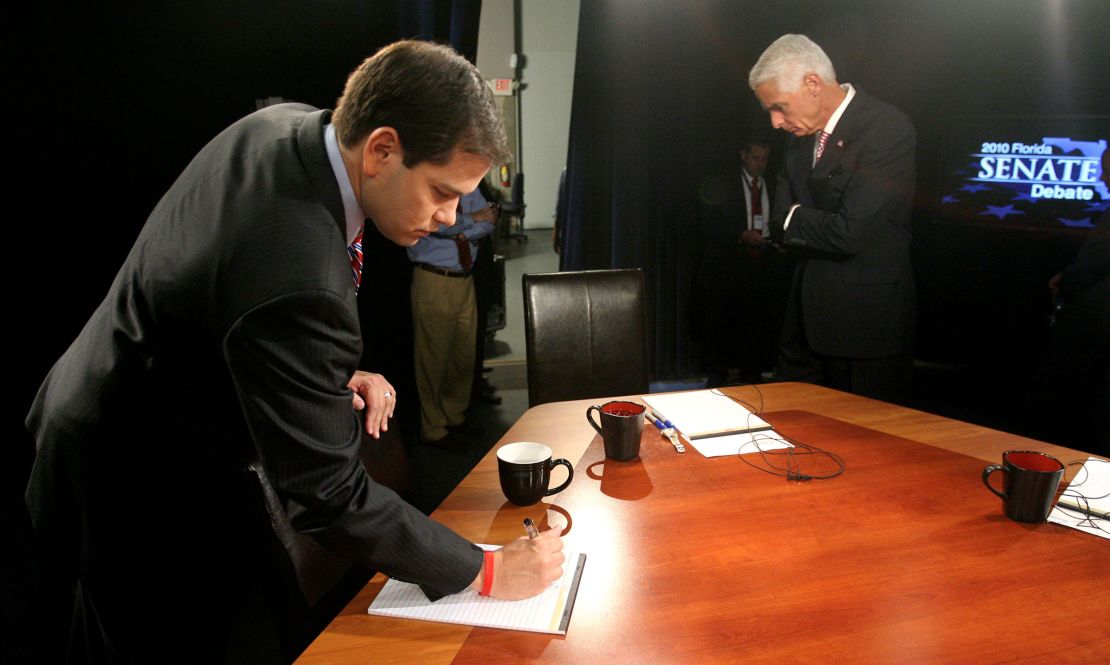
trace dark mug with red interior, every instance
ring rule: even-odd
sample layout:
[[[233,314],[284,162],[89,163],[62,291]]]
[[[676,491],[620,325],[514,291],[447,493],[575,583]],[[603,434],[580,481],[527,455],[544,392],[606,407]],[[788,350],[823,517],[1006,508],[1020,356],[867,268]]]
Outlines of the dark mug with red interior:
[[[1011,519],[1019,522],[1032,523],[1044,522],[1049,514],[1056,492],[1064,472],[1064,465],[1054,457],[1035,451],[1011,451],[1003,453],[1003,465],[987,465],[982,473],[982,479],[987,488],[1002,499],[1004,514]],[[998,470],[1004,473],[1003,490],[999,491],[990,483],[989,476]]]
[[[600,406],[594,405],[587,408],[587,419],[595,430],[602,436],[606,458],[618,461],[629,461],[639,456],[640,442],[644,424],[645,406],[634,401],[610,401]],[[600,424],[592,417],[595,410],[599,413]]]

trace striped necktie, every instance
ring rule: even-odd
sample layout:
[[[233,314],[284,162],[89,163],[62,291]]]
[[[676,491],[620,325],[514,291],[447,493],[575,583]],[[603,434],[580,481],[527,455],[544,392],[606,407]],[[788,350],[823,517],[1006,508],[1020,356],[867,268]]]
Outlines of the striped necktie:
[[[815,164],[820,160],[830,135],[827,131],[821,130],[817,142],[814,163]]]
[[[362,240],[364,227],[361,227],[359,231],[351,245],[346,248],[349,255],[352,272],[352,275],[357,293],[360,285],[363,265],[363,253]]]

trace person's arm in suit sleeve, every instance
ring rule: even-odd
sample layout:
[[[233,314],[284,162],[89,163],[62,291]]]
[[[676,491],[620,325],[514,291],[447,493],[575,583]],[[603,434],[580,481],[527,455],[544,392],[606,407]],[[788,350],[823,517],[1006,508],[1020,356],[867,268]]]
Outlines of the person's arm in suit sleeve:
[[[462,590],[474,580],[482,566],[483,555],[477,547],[403,501],[394,492],[373,482],[356,456],[361,442],[360,419],[352,407],[352,395],[346,384],[362,350],[351,305],[332,292],[313,290],[278,297],[244,314],[230,330],[224,341],[224,354],[262,464],[296,531],[310,535],[336,553],[390,575],[418,582],[432,599]]]
[[[802,205],[795,209],[784,232],[785,244],[845,257],[854,255],[875,238],[874,229],[877,224],[886,223],[900,209],[904,209],[912,195],[915,183],[915,134],[912,124],[899,113],[884,119],[865,129],[857,140],[867,140],[860,148],[859,158],[854,171],[847,172],[834,165],[828,183],[831,188],[844,187],[836,210],[828,211]]]
[[[784,223],[787,215],[793,207],[795,200],[789,182],[781,171],[777,177],[774,192],[774,198],[771,204],[772,215],[769,221],[769,234],[771,242],[776,245],[782,245],[784,238]]]

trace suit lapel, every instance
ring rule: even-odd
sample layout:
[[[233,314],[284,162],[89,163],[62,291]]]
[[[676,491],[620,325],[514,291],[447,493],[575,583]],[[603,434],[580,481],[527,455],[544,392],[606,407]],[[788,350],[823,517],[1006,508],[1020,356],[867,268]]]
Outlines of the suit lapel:
[[[799,158],[799,164],[802,168],[801,170],[807,173],[811,172],[813,168],[813,157],[816,139],[815,135],[809,135],[800,139],[799,146],[800,153]]]
[[[822,178],[832,172],[858,134],[862,110],[866,105],[866,95],[856,86],[856,93],[852,100],[845,109],[833,133],[829,138],[821,158],[813,170],[813,177]]]
[[[800,138],[790,138],[788,145],[787,176],[793,195],[794,200],[806,206],[812,206],[813,201],[810,189],[810,181],[813,170],[812,158],[815,138],[811,136],[805,136]]]
[[[803,182],[809,176],[813,169],[813,165],[812,160],[815,140],[813,136],[804,136],[793,141],[793,147],[795,151],[792,167],[792,176]]]

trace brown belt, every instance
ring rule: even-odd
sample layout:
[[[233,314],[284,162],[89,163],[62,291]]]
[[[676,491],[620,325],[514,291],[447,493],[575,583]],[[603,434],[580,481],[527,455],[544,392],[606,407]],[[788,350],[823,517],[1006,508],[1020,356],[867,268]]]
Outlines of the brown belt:
[[[425,263],[416,263],[417,266],[422,269],[442,276],[453,277],[458,277],[462,278],[470,276],[470,271],[459,271],[449,270]]]

